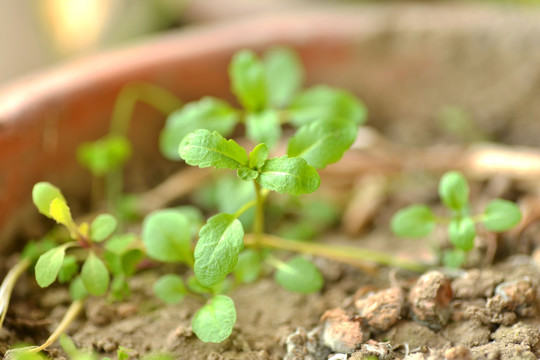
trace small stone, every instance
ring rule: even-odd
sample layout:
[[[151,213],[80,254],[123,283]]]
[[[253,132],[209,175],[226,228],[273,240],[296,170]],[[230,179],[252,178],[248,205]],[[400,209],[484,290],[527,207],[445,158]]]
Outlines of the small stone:
[[[438,271],[431,271],[421,276],[411,290],[409,296],[409,302],[414,320],[423,325],[436,330],[442,328],[447,322],[451,313],[449,304],[453,296],[450,280],[442,273]]]
[[[459,345],[446,350],[444,354],[445,360],[471,360],[473,359],[472,355],[470,351],[467,347],[460,345]]]
[[[496,287],[494,297],[487,302],[491,306],[497,306],[501,307],[501,310],[505,310],[516,311],[520,316],[529,315],[535,316],[534,306],[536,299],[536,288],[528,278],[502,283]]]
[[[365,359],[369,356],[374,356],[378,359],[382,360],[386,360],[391,359],[393,354],[393,350],[392,345],[388,342],[378,342],[374,340],[368,340],[366,343],[361,345],[361,349],[352,354],[349,360],[358,360]]]
[[[355,305],[359,312],[359,316],[363,318],[369,326],[381,331],[385,331],[398,322],[401,317],[403,307],[404,297],[401,288],[396,287],[371,294],[364,298],[355,301]]]
[[[360,345],[369,339],[369,333],[362,330],[362,322],[360,318],[350,317],[346,314],[344,310],[338,308],[336,309],[328,310],[322,315],[321,320],[323,323],[323,329],[322,340],[323,344],[337,353],[351,353],[358,349]]]

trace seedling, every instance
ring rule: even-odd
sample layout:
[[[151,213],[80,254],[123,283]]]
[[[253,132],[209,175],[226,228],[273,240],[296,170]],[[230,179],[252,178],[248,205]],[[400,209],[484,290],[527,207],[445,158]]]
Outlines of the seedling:
[[[492,200],[486,207],[483,213],[476,215],[470,215],[469,194],[469,187],[463,175],[455,170],[444,174],[439,183],[439,195],[444,206],[450,210],[450,217],[437,217],[427,205],[412,205],[397,212],[392,219],[391,228],[396,235],[404,237],[423,237],[429,235],[435,228],[439,224],[447,226],[449,240],[454,245],[454,250],[446,253],[443,259],[446,266],[453,267],[460,267],[466,259],[466,253],[473,248],[476,235],[476,224],[481,223],[488,230],[494,232],[501,232],[509,230],[518,224],[521,219],[521,213],[517,205],[511,201],[500,199]]]

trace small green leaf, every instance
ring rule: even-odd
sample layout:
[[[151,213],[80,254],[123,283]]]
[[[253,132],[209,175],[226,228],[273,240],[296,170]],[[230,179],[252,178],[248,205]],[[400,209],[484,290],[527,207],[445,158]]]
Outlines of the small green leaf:
[[[65,334],[61,334],[60,338],[59,339],[59,343],[62,348],[66,354],[70,356],[72,358],[76,357],[79,355],[79,351],[76,346],[72,339]]]
[[[262,63],[252,51],[248,50],[243,50],[234,55],[229,67],[229,76],[231,80],[232,91],[236,96],[244,108],[251,111],[256,111],[262,109],[266,106],[267,99],[266,86],[264,67]]]
[[[185,160],[187,164],[203,168],[212,166],[216,168],[227,168],[235,170],[242,165],[247,165],[248,160],[246,150],[239,145],[233,140],[227,140],[215,131],[211,132],[205,129],[200,129],[187,135],[182,141],[179,147],[179,154]]]
[[[73,224],[73,222],[69,207],[67,206],[66,201],[62,198],[55,198],[51,203],[49,212],[52,219],[53,219],[58,223],[63,225],[70,228]]]
[[[160,299],[166,303],[171,304],[179,303],[183,299],[187,293],[187,289],[185,288],[183,280],[180,276],[171,274],[167,274],[158,279],[158,280],[154,285],[154,292],[157,296]]]
[[[224,295],[218,295],[213,298],[205,305],[197,311],[192,320],[192,327],[193,331],[201,341],[217,343],[221,342],[229,337],[232,332],[233,327],[236,322],[236,310],[232,299]]]
[[[471,250],[474,246],[474,241],[476,234],[475,225],[473,221],[470,217],[466,217],[462,218],[456,218],[452,219],[449,225],[448,230],[450,240],[453,245],[460,250],[467,251]]]
[[[133,249],[128,251],[122,255],[121,263],[122,269],[124,275],[129,276],[133,275],[137,271],[137,266],[140,262],[144,256],[144,253],[139,249]]]
[[[337,119],[322,119],[317,121],[309,123],[301,127],[295,135],[290,139],[287,152],[287,156],[304,158],[310,165],[318,169],[325,168],[327,165],[338,161],[354,142],[357,135],[357,125],[353,122],[349,120]]]
[[[244,231],[242,225],[238,219],[232,215],[221,213],[210,218],[207,223],[201,229],[196,247],[194,253],[195,260],[194,271],[198,281],[204,286],[210,287],[222,281],[234,268],[238,260],[238,256],[243,247],[243,241]]]
[[[425,205],[413,205],[400,210],[392,217],[391,224],[391,231],[398,236],[405,237],[422,237],[431,233],[434,229],[436,225],[436,219],[430,208]]]
[[[65,255],[66,248],[72,245],[72,243],[68,243],[54,248],[46,252],[40,256],[36,264],[35,269],[35,274],[36,280],[40,287],[46,287],[54,282],[62,266]]]
[[[105,249],[113,253],[120,255],[124,254],[125,252],[129,250],[131,245],[135,244],[137,240],[137,235],[129,233],[124,234],[116,235],[111,238],[107,241],[105,245]]]
[[[54,239],[48,236],[46,236],[38,241],[31,241],[27,242],[23,249],[21,253],[21,258],[27,259],[33,263],[37,261],[39,257],[52,248],[56,247],[56,243],[55,243]]]
[[[115,217],[109,214],[99,214],[92,222],[90,228],[90,238],[96,242],[100,242],[111,236],[114,231],[116,230],[117,226],[117,221]]]
[[[73,280],[71,282],[69,288],[70,295],[73,300],[80,300],[85,298],[88,296],[88,292],[85,287],[80,276],[78,276]]]
[[[266,144],[262,143],[255,146],[255,147],[249,154],[249,167],[253,169],[258,169],[262,168],[268,157],[269,151],[268,147]]]
[[[182,206],[175,207],[171,209],[179,213],[185,217],[190,225],[191,231],[191,235],[192,237],[199,234],[200,229],[204,223],[204,217],[201,211],[198,207],[190,205],[184,205]]]
[[[303,70],[302,65],[296,53],[288,49],[279,47],[272,49],[265,54],[264,59],[265,76],[266,80],[268,95],[270,104],[275,107],[282,107],[288,104],[299,89],[303,81]]]
[[[96,296],[100,296],[104,294],[107,290],[109,285],[109,273],[106,267],[102,261],[92,252],[90,252],[83,265],[81,271],[81,278],[85,288],[89,293]]]
[[[51,218],[50,210],[51,204],[55,198],[59,198],[65,201],[65,199],[58,187],[55,186],[47,182],[40,182],[35,184],[33,188],[32,195],[33,202],[37,208],[40,213],[50,218]]]
[[[262,268],[261,259],[258,253],[252,250],[248,249],[240,253],[238,261],[234,270],[234,274],[237,280],[241,283],[249,283],[253,282],[258,279]]]
[[[463,211],[467,209],[469,196],[469,188],[465,179],[461,173],[456,171],[451,171],[444,174],[439,183],[439,195],[443,203],[449,208],[456,211]]]
[[[96,141],[84,143],[77,148],[77,158],[80,164],[89,170],[94,176],[102,176],[114,170],[120,169],[124,165],[131,155],[131,146],[129,141],[123,136],[114,136],[108,135]]]
[[[247,167],[242,167],[237,170],[237,175],[239,179],[246,181],[250,181],[254,180],[258,177],[259,173],[258,172]]]
[[[197,280],[195,276],[190,276],[187,281],[187,286],[189,290],[197,294],[207,294],[211,293],[211,288],[206,287],[200,284]]]
[[[286,289],[292,292],[302,293],[306,294],[318,291],[321,289],[324,284],[323,278],[319,270],[312,263],[300,256],[298,256],[285,263],[281,263],[278,268],[275,274],[275,281]]]
[[[58,274],[58,281],[61,283],[66,283],[71,281],[73,277],[77,274],[79,270],[79,266],[76,257],[73,255],[66,255],[63,260],[62,266]]]
[[[142,235],[142,239],[147,249],[148,255],[154,259],[165,262],[176,262],[181,261],[191,266],[193,260],[191,248],[191,229],[187,218],[183,215],[175,210],[170,209],[168,210],[162,210],[154,212],[147,216],[143,222]]]
[[[443,263],[445,267],[450,268],[459,268],[465,263],[466,259],[466,255],[464,251],[459,249],[452,249],[454,250],[445,251],[443,255]]]
[[[488,204],[483,214],[482,221],[483,225],[489,230],[495,232],[500,232],[508,230],[517,225],[521,220],[522,216],[519,207],[513,202],[501,199],[495,199]]]
[[[274,158],[267,160],[263,167],[257,180],[262,187],[282,193],[297,195],[314,192],[320,186],[320,178],[315,168],[309,165],[304,159],[284,156],[278,158]]]
[[[246,118],[246,137],[256,143],[264,143],[268,145],[268,147],[273,148],[281,137],[282,131],[278,113],[274,110],[271,109],[256,113],[249,113]]]
[[[184,137],[190,133],[198,129],[206,129],[212,131],[216,131],[224,136],[230,135],[239,120],[238,112],[226,102],[212,97],[205,97],[197,101],[188,103],[183,107],[169,115],[164,128],[160,136],[160,149],[164,156],[172,160],[179,160],[180,158],[178,151],[179,145]]]
[[[296,126],[300,126],[318,119],[331,119],[340,118],[351,121],[358,125],[364,123],[367,117],[367,110],[364,104],[351,94],[343,90],[335,89],[325,86],[318,86],[309,89],[297,96],[291,104],[288,110],[291,123]]]

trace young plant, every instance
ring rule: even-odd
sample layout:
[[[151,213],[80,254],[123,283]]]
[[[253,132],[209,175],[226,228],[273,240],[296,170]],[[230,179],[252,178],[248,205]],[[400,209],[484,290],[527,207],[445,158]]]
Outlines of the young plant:
[[[391,229],[396,235],[404,237],[421,237],[429,235],[438,223],[447,226],[449,240],[454,245],[454,250],[445,253],[443,260],[446,266],[453,267],[459,267],[465,262],[467,252],[473,249],[476,235],[476,223],[481,223],[488,230],[494,232],[501,232],[509,230],[518,224],[521,219],[521,212],[516,204],[508,200],[498,199],[492,200],[486,207],[483,213],[476,215],[470,215],[469,194],[469,187],[463,175],[456,171],[451,171],[444,174],[440,180],[438,192],[442,202],[450,211],[450,217],[437,217],[427,205],[412,205],[397,212],[393,217],[391,223]]]

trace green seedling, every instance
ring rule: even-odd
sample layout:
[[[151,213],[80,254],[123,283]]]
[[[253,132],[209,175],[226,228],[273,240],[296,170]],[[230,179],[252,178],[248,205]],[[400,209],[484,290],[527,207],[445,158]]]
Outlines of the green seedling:
[[[469,187],[463,175],[455,170],[444,174],[439,183],[439,195],[443,204],[450,212],[450,217],[437,217],[427,205],[412,205],[397,212],[391,220],[391,229],[396,235],[404,237],[423,237],[429,235],[435,228],[439,224],[447,226],[449,240],[454,245],[454,250],[446,253],[443,260],[448,267],[460,267],[463,263],[467,252],[473,249],[476,235],[476,224],[480,223],[488,230],[494,232],[501,232],[509,230],[518,224],[521,219],[521,212],[517,205],[511,201],[500,199],[492,200],[486,207],[483,213],[476,215],[470,215],[469,192]]]

